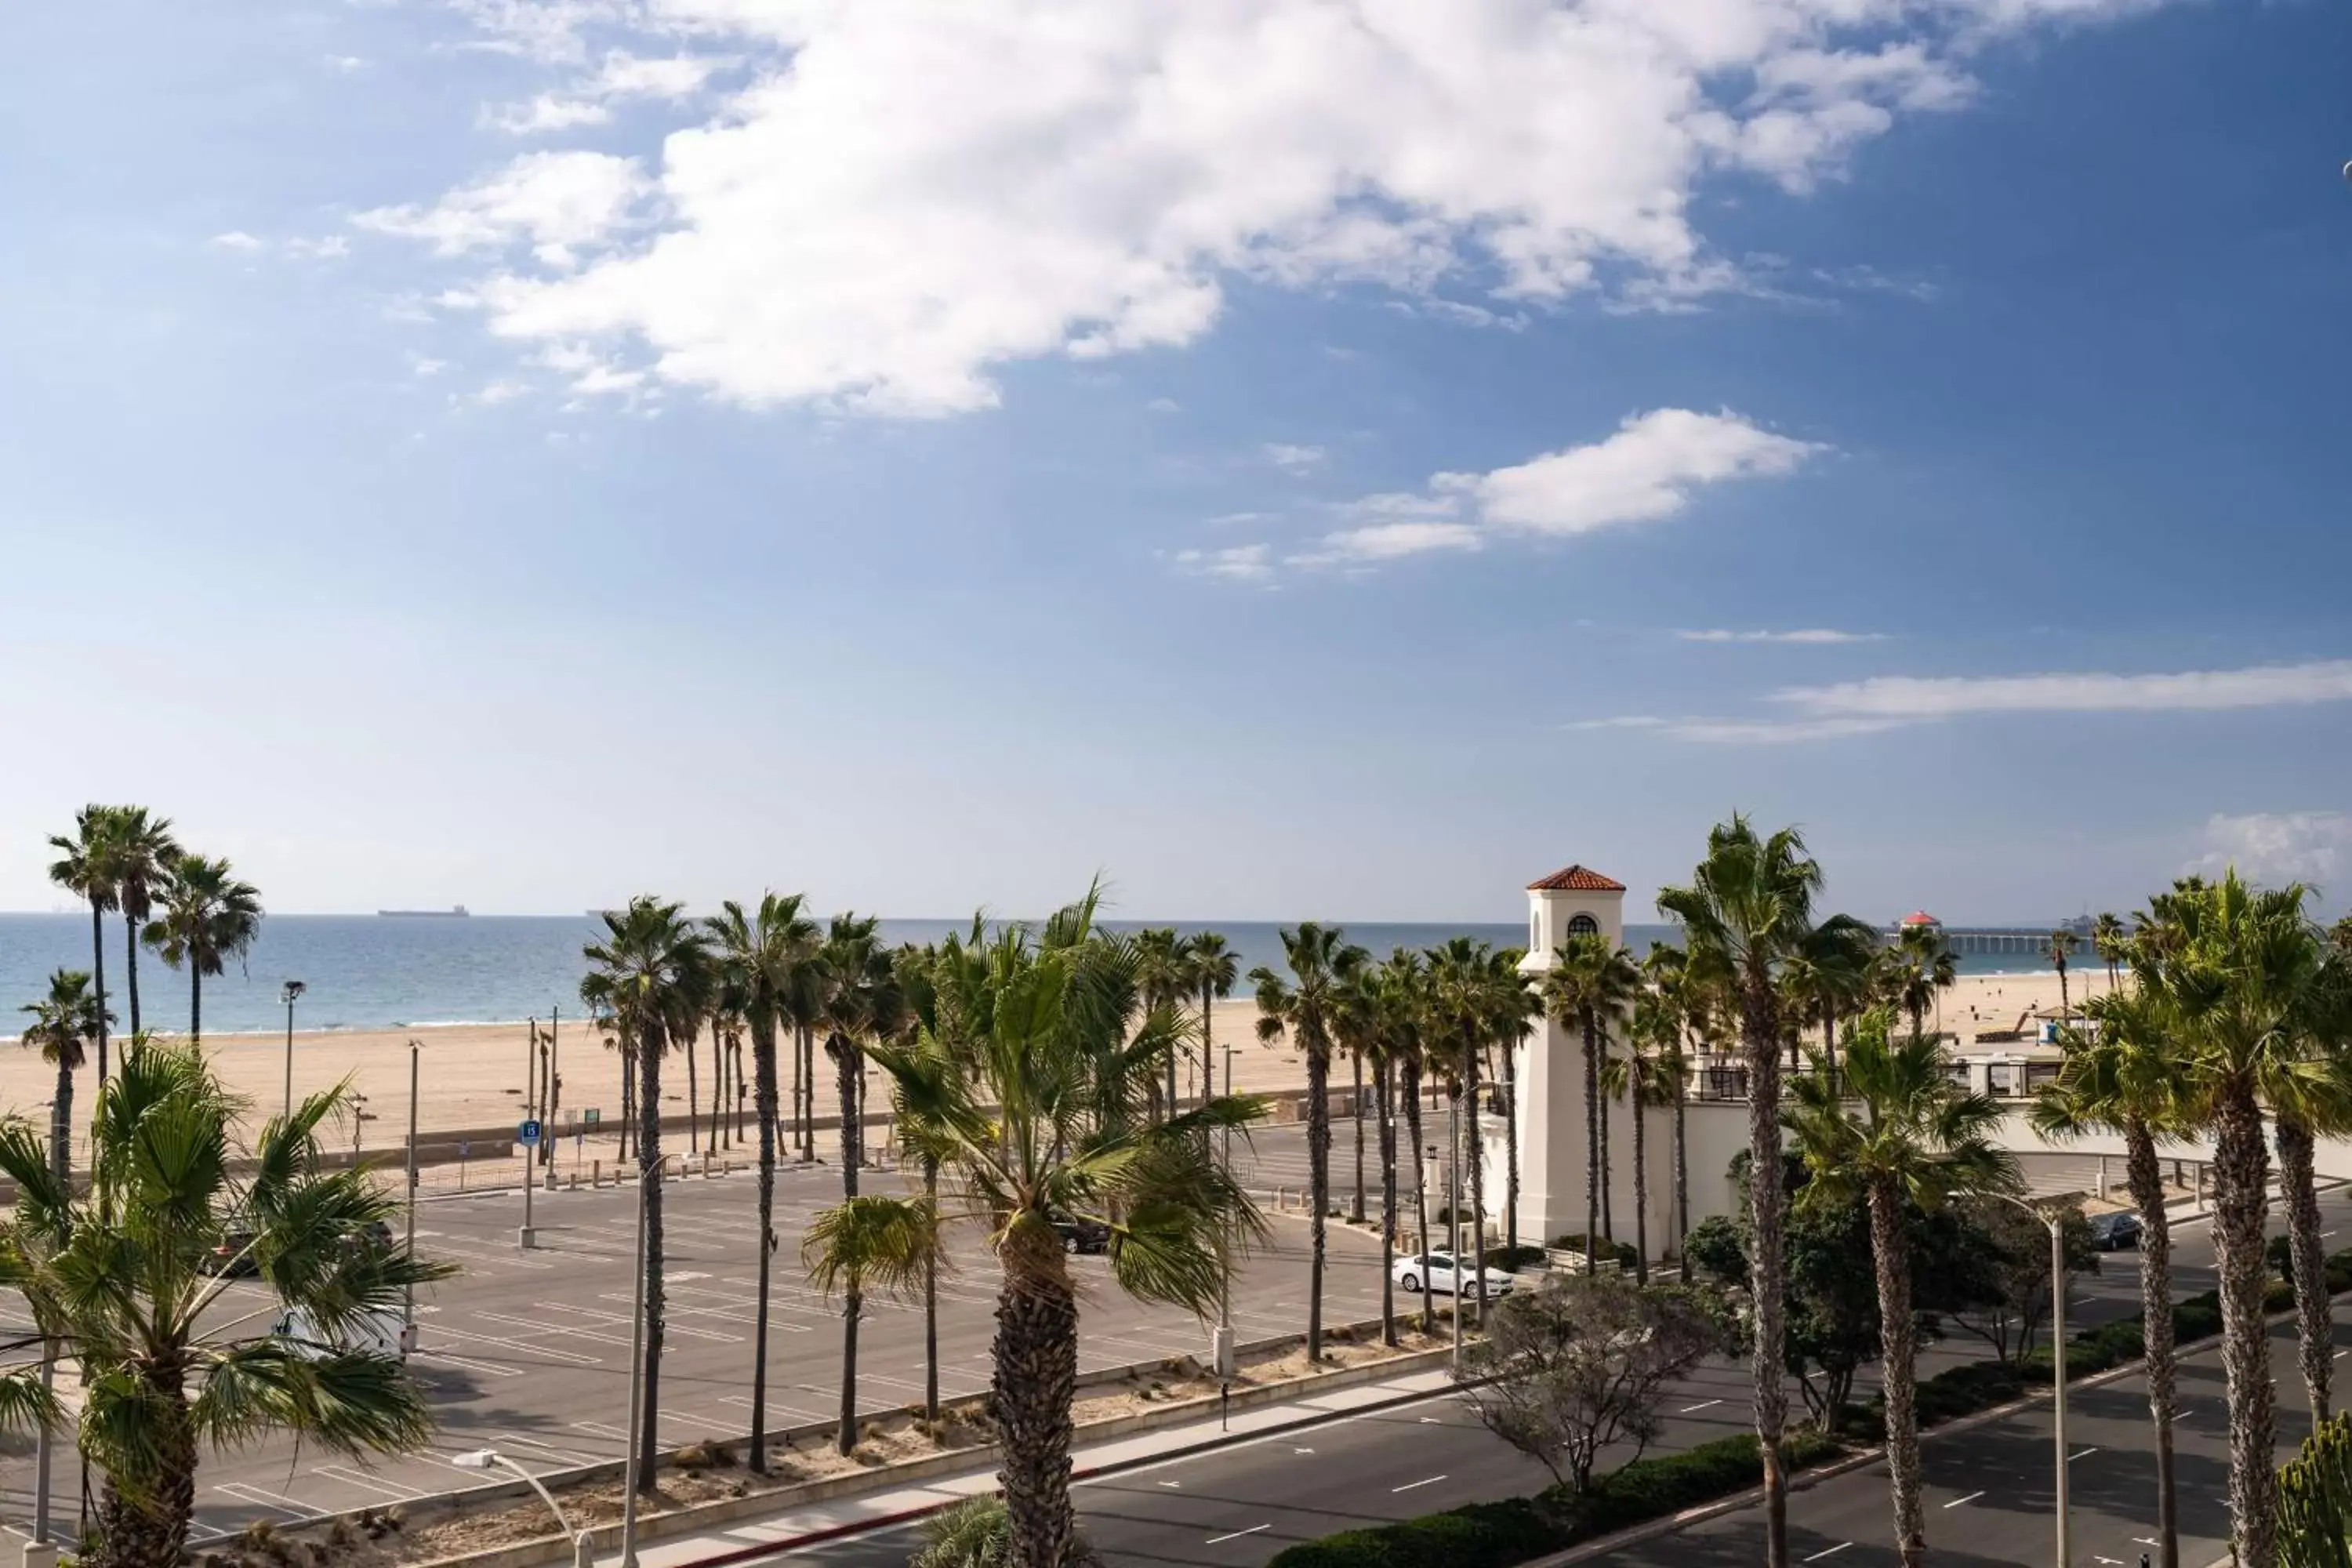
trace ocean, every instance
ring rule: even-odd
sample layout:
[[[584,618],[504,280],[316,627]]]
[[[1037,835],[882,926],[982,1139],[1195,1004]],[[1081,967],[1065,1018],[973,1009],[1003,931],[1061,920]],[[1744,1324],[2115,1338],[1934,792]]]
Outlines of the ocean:
[[[603,932],[601,921],[589,917],[383,918],[375,916],[269,916],[244,965],[206,980],[203,1019],[207,1033],[270,1033],[284,1027],[280,982],[296,977],[307,986],[295,1016],[301,1030],[419,1027],[451,1024],[511,1023],[554,1008],[576,1016],[583,945]],[[89,967],[89,925],[87,914],[0,914],[0,1038],[13,1037],[21,1016],[16,1009],[46,994],[47,974],[58,967]],[[1394,946],[1424,949],[1465,934],[1500,946],[1525,943],[1524,923],[1358,922],[1345,925],[1349,939],[1383,958]],[[1281,967],[1278,923],[1106,921],[1113,930],[1171,922],[1182,933],[1215,928],[1232,943],[1244,974],[1259,963]],[[143,1019],[151,1027],[184,1026],[189,1002],[186,977],[167,969],[153,952],[142,952],[140,973]],[[886,919],[879,927],[885,943],[933,942],[969,921]],[[110,918],[107,929],[107,977],[115,1012],[126,1011],[122,999],[122,924]],[[1677,928],[1661,925],[1629,925],[1626,943],[1638,954],[1656,942],[1676,940]],[[2033,967],[2020,958],[1970,956],[1963,961],[1964,971]]]

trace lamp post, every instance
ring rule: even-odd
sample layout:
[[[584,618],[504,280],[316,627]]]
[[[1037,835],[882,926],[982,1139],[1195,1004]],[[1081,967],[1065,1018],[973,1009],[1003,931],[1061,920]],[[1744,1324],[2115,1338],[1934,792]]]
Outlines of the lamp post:
[[[406,1170],[406,1252],[413,1258],[415,1232],[416,1204],[419,1177],[417,1140],[419,1113],[420,1043],[413,1037],[410,1041],[411,1074]],[[401,1343],[404,1353],[415,1353],[418,1345],[414,1281],[404,1287],[404,1321]]]
[[[2066,1289],[2063,1243],[2063,1214],[2055,1199],[2037,1206],[2010,1194],[1990,1194],[2032,1215],[2046,1227],[2050,1236],[2053,1303],[2053,1437],[2054,1496],[2056,1516],[2055,1568],[2071,1568],[2067,1433]]]
[[[280,1001],[286,1009],[286,1026],[284,1064],[284,1115],[290,1121],[293,1103],[292,1081],[294,1011],[296,1002],[306,993],[305,982],[289,979],[281,986]]]
[[[554,1515],[560,1527],[573,1543],[575,1568],[589,1568],[593,1562],[592,1539],[587,1531],[575,1530],[555,1500],[535,1475],[494,1449],[487,1448],[453,1455],[450,1462],[457,1467],[481,1469],[502,1468],[521,1479],[532,1488]]]
[[[630,1349],[629,1399],[623,1526],[620,1568],[638,1568],[636,1553],[637,1502],[640,1481],[640,1425],[643,1415],[643,1349],[646,1238],[646,1178],[641,1170],[637,1193]]]
[[[1448,1259],[1452,1288],[1451,1321],[1452,1370],[1458,1377],[1461,1368],[1462,1337],[1462,1298],[1459,1199],[1460,1143],[1458,1128],[1459,1095],[1449,1098],[1448,1115],[1448,1189],[1447,1212],[1449,1242]]]

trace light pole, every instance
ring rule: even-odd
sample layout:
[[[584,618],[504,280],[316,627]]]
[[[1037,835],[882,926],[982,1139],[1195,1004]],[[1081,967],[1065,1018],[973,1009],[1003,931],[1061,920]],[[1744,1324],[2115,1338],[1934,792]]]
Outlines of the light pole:
[[[305,982],[289,979],[281,986],[280,1001],[285,1007],[287,1015],[284,1063],[284,1115],[290,1121],[293,1102],[292,1080],[294,1010],[296,1002],[306,993]]]
[[[419,1112],[418,1108],[421,1044],[413,1037],[409,1043],[411,1058],[411,1088],[407,1144],[406,1249],[410,1257],[414,1257],[417,1193],[419,1178],[417,1141]],[[415,1353],[418,1342],[413,1280],[405,1287],[402,1348],[404,1353]]]
[[[2067,1432],[2066,1289],[2063,1243],[2063,1213],[2057,1199],[2038,1206],[2009,1194],[1990,1194],[2032,1215],[2044,1226],[2050,1235],[2053,1303],[2053,1449],[2056,1547],[2055,1568],[2071,1568]]]
[[[643,1414],[643,1348],[646,1238],[646,1175],[641,1170],[637,1192],[635,1253],[635,1266],[632,1297],[629,1401],[621,1562],[620,1568],[638,1568],[636,1551],[637,1502],[640,1481],[640,1425]]]
[[[1461,1368],[1462,1337],[1462,1299],[1459,1199],[1460,1142],[1458,1130],[1459,1097],[1449,1098],[1448,1115],[1449,1142],[1447,1215],[1449,1229],[1449,1272],[1452,1285],[1451,1322],[1452,1370],[1458,1377]]]
[[[527,1482],[551,1510],[562,1529],[573,1543],[575,1568],[589,1568],[593,1562],[592,1539],[587,1531],[575,1530],[555,1500],[535,1475],[494,1449],[486,1448],[453,1455],[450,1463],[462,1468],[485,1469],[503,1468]]]
[[[1213,1355],[1221,1385],[1221,1403],[1235,1370],[1230,1310],[1230,1258],[1222,1265],[1219,1295],[1219,1321],[1213,1342]],[[1230,1123],[1222,1129],[1222,1146],[1221,1160],[1227,1181],[1231,1180],[1231,1127]],[[1234,1047],[1223,1047],[1225,1061],[1225,1079],[1230,1092]]]

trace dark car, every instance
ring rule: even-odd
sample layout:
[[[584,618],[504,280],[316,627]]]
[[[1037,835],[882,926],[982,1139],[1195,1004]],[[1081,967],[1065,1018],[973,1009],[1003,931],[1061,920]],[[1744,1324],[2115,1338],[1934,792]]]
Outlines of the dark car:
[[[1099,1254],[1107,1251],[1111,1232],[1109,1226],[1098,1221],[1065,1215],[1055,1215],[1051,1221],[1056,1232],[1061,1236],[1066,1252],[1073,1254]]]
[[[2131,1211],[2116,1211],[2091,1215],[2087,1221],[2094,1246],[2102,1251],[2137,1247],[2144,1227],[2138,1215]]]
[[[254,1237],[251,1232],[238,1230],[226,1233],[221,1242],[212,1249],[204,1265],[206,1273],[215,1275],[226,1274],[232,1278],[247,1277],[259,1273],[258,1263],[251,1249]]]

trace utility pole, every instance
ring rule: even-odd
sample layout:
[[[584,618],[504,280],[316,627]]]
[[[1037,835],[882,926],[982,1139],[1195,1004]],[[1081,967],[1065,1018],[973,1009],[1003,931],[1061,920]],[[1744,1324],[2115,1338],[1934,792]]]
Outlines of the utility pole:
[[[411,1071],[406,1171],[407,1177],[405,1247],[410,1257],[414,1257],[417,1195],[419,1180],[418,1144],[420,1068],[420,1042],[410,1039]],[[405,1286],[402,1348],[404,1353],[415,1353],[418,1342],[414,1281]]]

